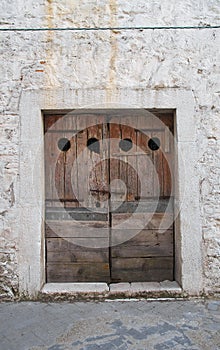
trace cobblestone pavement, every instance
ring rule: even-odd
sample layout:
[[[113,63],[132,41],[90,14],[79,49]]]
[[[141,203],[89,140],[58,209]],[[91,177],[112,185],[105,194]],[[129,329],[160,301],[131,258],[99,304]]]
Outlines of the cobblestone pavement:
[[[161,301],[130,300],[126,301],[84,302],[67,303],[69,302],[51,303],[28,302],[10,303],[0,303],[0,350],[66,350],[70,349],[79,350],[103,350],[148,349],[163,350],[170,349],[183,350],[187,349],[194,350],[215,350],[220,349],[220,300]]]

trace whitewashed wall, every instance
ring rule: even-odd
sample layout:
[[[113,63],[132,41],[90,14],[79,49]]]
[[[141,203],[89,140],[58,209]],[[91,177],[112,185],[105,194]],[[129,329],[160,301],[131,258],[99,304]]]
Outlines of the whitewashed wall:
[[[195,102],[194,116],[197,133],[198,160],[196,166],[196,172],[200,182],[200,209],[203,240],[203,286],[205,292],[220,292],[220,232],[219,225],[220,211],[219,207],[220,199],[219,189],[220,167],[219,137],[220,129],[220,29],[174,29],[170,30],[126,30],[104,31],[64,31],[0,32],[1,45],[0,80],[0,214],[0,295],[11,295],[18,290],[18,252],[19,246],[17,208],[19,200],[19,149],[20,137],[19,102],[23,90],[36,89],[93,89],[104,89],[110,96],[112,91],[119,88],[150,89],[178,88],[192,91]],[[197,26],[220,25],[220,0],[185,0],[181,1],[171,0],[139,1],[105,0],[100,1],[90,0],[25,0],[1,0],[0,7],[0,28],[85,27],[163,26]],[[187,185],[190,186],[190,177]]]

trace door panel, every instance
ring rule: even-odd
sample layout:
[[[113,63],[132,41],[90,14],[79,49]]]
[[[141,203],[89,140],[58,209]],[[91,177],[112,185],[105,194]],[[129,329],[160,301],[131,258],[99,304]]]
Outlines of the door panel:
[[[81,282],[109,282],[108,272],[109,270],[109,263],[97,263],[89,261],[76,263],[77,262],[71,263],[66,263],[62,261],[61,263],[52,263],[54,264],[49,263],[47,267],[48,282]]]
[[[127,230],[127,239],[124,244],[120,244],[120,243],[125,233],[121,230],[118,232],[114,242],[116,246],[112,252],[112,258],[128,258],[126,257],[135,258],[144,258],[168,256],[171,257],[173,256],[173,233],[172,229],[164,231],[145,229],[136,235],[136,231],[132,232],[132,230]],[[118,244],[116,243],[118,239]]]
[[[170,164],[167,160],[168,153],[172,154],[172,143],[170,139],[170,134],[160,119],[149,117],[141,117],[136,123],[137,128],[131,126],[133,122],[133,117],[126,116],[119,118],[111,118],[110,131],[110,159],[114,158],[114,164],[119,163],[117,175],[125,184],[127,191],[122,204],[113,194],[111,186],[111,249],[111,280],[115,282],[160,281],[167,279],[173,280],[173,208],[170,204],[171,182]],[[122,140],[131,140],[130,148],[121,149],[119,141],[116,146],[112,140],[116,134]],[[110,183],[115,180],[115,170],[110,165]],[[150,148],[152,140],[158,141],[158,147]]]
[[[112,259],[112,268],[114,272],[114,280],[120,282],[120,281],[127,282],[139,282],[154,281],[173,280],[173,275],[172,271],[173,267],[173,258],[166,257],[154,258],[134,258]]]
[[[172,280],[174,267],[173,240],[174,235],[173,228],[172,174],[173,164],[173,128],[172,115],[158,115],[158,119],[149,113],[136,118],[126,113],[115,116],[82,113],[78,115],[45,115],[45,173],[46,219],[45,234],[46,238],[47,282],[120,282]],[[64,147],[60,149],[60,143],[64,142]]]
[[[47,130],[45,138],[46,208],[46,243],[47,265],[47,282],[88,282],[97,281],[110,282],[109,255],[109,218],[108,201],[109,195],[108,164],[105,160],[108,145],[106,141],[102,142],[103,138],[107,139],[106,133],[107,129],[104,119],[99,117],[99,124],[97,124],[97,117],[93,115],[74,116],[59,118],[50,116],[45,117]],[[70,141],[70,148],[64,151],[59,150],[58,143],[61,138],[65,138]],[[89,118],[90,126],[86,128],[86,118]],[[55,124],[50,120],[54,118]],[[89,143],[91,139],[96,142]]]

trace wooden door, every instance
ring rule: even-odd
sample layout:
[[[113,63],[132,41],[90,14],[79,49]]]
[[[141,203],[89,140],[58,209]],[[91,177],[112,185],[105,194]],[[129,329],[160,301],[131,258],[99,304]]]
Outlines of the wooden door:
[[[85,115],[81,116],[69,115],[65,116],[59,115],[46,115],[45,120],[45,181],[46,203],[46,238],[47,282],[55,282],[110,281],[109,254],[109,173],[107,157],[108,147],[107,135],[108,129],[103,116]],[[88,128],[88,119],[90,124]]]
[[[45,115],[45,181],[46,203],[46,240],[47,282],[120,282],[173,280],[173,232],[172,183],[171,179],[173,163],[172,115],[160,115],[156,118],[149,115],[137,117],[135,123],[132,115],[124,113],[116,116],[86,114],[78,115]]]
[[[111,213],[111,281],[118,282],[153,281],[173,280],[174,275],[173,218],[172,181],[173,158],[172,115],[160,115],[156,117],[150,114],[137,119],[134,126],[133,116],[116,117],[111,119],[110,130],[110,183],[114,183],[111,187],[111,201],[110,205]],[[117,182],[117,178],[123,180]]]

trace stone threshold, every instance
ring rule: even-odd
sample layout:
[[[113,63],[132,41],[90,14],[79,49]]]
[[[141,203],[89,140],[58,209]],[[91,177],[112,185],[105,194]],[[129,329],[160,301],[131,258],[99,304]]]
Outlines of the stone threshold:
[[[42,295],[74,295],[78,296],[83,295],[92,296],[97,295],[103,297],[120,296],[126,296],[130,297],[140,295],[150,295],[155,294],[155,296],[162,295],[166,295],[172,296],[179,295],[183,292],[182,289],[176,281],[164,281],[162,282],[145,282],[123,283],[113,283],[108,285],[107,283],[55,283],[46,283],[43,287],[41,291]]]

